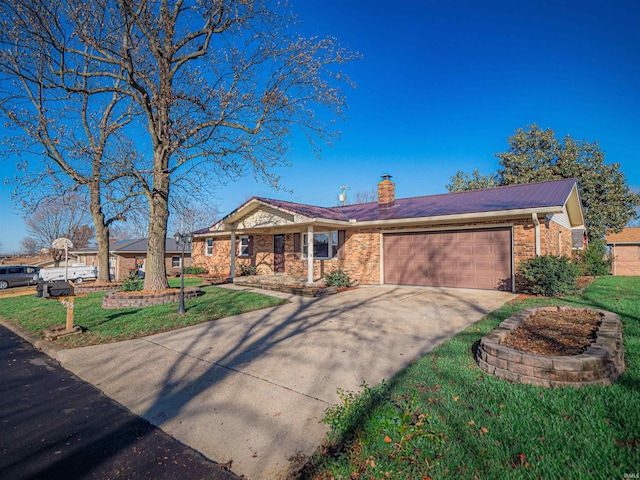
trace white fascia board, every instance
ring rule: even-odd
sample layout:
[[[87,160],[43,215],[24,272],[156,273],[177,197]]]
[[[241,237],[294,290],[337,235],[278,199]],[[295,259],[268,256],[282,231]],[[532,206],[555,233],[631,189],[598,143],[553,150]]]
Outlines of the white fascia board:
[[[561,213],[564,206],[556,206],[554,207],[543,207],[524,209],[505,210],[484,212],[434,216],[426,217],[417,217],[387,220],[356,222],[351,226],[359,226],[366,227],[371,226],[413,224],[411,223],[442,222],[451,222],[471,220],[485,220],[493,218],[518,217],[523,216],[530,217],[532,213],[539,213],[543,214],[552,213]]]
[[[584,214],[578,188],[577,187],[577,183],[573,185],[572,190],[566,200],[562,208],[565,209],[572,225],[572,229],[585,228],[585,223]],[[573,223],[576,221],[575,214],[576,210],[580,211],[579,212],[579,216],[578,223]],[[569,205],[573,201],[573,206]]]
[[[230,231],[210,231],[212,232],[207,232],[203,233],[193,234],[193,238],[212,238],[225,237],[229,237],[230,235]]]

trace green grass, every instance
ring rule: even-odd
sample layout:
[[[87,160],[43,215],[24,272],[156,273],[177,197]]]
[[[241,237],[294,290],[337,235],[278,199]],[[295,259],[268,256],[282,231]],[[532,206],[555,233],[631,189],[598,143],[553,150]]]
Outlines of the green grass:
[[[307,478],[334,479],[513,478],[520,479],[553,478],[623,478],[625,473],[640,474],[640,278],[602,277],[578,297],[559,299],[533,299],[503,306],[417,361],[388,381],[355,395],[342,392],[343,403],[328,411],[325,420],[331,427],[328,442],[314,458],[306,474]],[[475,364],[473,352],[481,337],[515,312],[528,305],[564,304],[604,309],[619,314],[624,324],[626,371],[613,386],[551,389],[509,383],[484,373]]]
[[[287,302],[274,297],[249,292],[235,291],[211,286],[202,288],[205,294],[197,298],[185,301],[187,312],[183,315],[177,315],[177,302],[150,307],[107,310],[101,308],[103,293],[94,293],[85,298],[75,299],[74,323],[86,330],[80,335],[75,335],[58,339],[55,344],[64,348],[69,348],[106,343],[137,338],[148,335],[180,328],[226,317],[282,304]],[[26,329],[38,334],[45,328],[66,323],[66,310],[56,300],[36,299],[34,295],[0,299],[0,317],[15,323]],[[200,278],[185,278],[185,286],[200,285]],[[179,279],[169,279],[170,285],[179,284]]]

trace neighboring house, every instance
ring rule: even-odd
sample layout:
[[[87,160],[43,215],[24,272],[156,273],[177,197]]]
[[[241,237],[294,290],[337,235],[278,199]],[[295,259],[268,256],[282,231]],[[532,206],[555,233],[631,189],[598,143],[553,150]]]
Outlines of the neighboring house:
[[[110,268],[112,279],[117,281],[121,281],[128,276],[130,271],[135,269],[144,271],[148,245],[148,238],[143,239],[125,240],[116,241],[110,244]],[[167,238],[165,242],[165,260],[167,275],[178,275],[181,270],[181,260],[182,246],[176,244],[174,238]],[[72,253],[77,256],[80,263],[97,266],[98,264],[98,253],[97,248],[87,248],[72,251]],[[187,244],[185,247],[185,267],[191,266],[191,246]]]
[[[515,286],[515,267],[521,262],[538,254],[571,255],[574,231],[584,230],[584,218],[576,181],[569,179],[464,192],[400,199],[395,199],[395,185],[387,175],[378,184],[378,202],[335,207],[322,207],[254,197],[209,228],[194,232],[193,253],[194,265],[206,267],[210,273],[235,276],[240,262],[255,265],[262,274],[280,273],[306,277],[308,284],[339,267],[362,284],[401,284],[513,290]]]
[[[606,243],[610,248],[610,252],[612,260],[612,274],[619,276],[640,276],[640,227],[624,228],[622,232],[604,236]]]

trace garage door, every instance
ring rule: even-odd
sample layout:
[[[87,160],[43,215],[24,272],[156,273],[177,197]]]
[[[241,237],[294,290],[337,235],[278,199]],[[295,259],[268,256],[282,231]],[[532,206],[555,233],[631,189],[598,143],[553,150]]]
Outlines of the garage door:
[[[389,284],[419,285],[487,289],[511,290],[511,228],[506,228],[389,234],[384,234],[384,282]]]

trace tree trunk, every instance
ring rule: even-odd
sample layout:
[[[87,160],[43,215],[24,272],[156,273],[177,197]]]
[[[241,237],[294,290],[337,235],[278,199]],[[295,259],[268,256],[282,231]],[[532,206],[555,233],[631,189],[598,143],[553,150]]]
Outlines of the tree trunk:
[[[147,255],[145,265],[145,275],[144,290],[149,291],[159,291],[168,288],[168,284],[166,275],[165,252],[165,242],[167,230],[169,185],[169,173],[161,172],[153,174],[153,191],[150,197],[149,204],[149,210],[150,216],[149,221],[148,244]]]
[[[89,184],[90,200],[90,209],[95,229],[95,234],[98,247],[98,282],[110,282],[109,248],[110,238],[108,226],[105,223],[104,213],[102,209],[101,200],[100,179]]]

